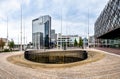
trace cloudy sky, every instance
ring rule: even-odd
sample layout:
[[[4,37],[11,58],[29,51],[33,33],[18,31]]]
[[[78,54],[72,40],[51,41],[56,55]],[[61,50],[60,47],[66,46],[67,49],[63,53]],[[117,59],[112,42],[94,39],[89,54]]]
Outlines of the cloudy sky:
[[[28,42],[32,41],[32,20],[40,16],[45,15],[50,15],[52,18],[52,29],[55,29],[56,31],[56,33],[60,33],[61,19],[61,13],[62,15],[62,29],[63,34],[75,34],[79,35],[83,37],[85,37],[87,36],[88,18],[88,13],[89,15],[89,27],[90,35],[93,35],[94,33],[94,24],[97,18],[98,17],[105,6],[107,4],[108,0],[0,0],[0,37],[6,38],[7,34],[7,16],[8,18],[8,24],[9,40],[12,39],[16,42],[14,43],[19,43],[20,41],[20,13],[21,9],[20,7],[22,2],[22,6],[23,12],[22,10],[23,18],[23,28],[25,28],[25,32],[26,42]]]

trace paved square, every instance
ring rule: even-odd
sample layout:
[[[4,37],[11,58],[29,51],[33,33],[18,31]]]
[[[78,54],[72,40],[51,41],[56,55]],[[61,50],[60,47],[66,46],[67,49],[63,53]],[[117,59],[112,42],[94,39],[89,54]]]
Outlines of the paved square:
[[[55,68],[49,69],[51,68],[47,69],[49,68],[34,69],[21,66],[16,65],[11,63],[6,60],[6,59],[8,56],[20,54],[20,52],[16,52],[12,53],[0,53],[0,79],[120,79],[120,56],[112,55],[110,54],[105,52],[106,56],[102,59],[98,61],[90,63],[89,63],[82,65],[75,66],[67,68]],[[95,50],[96,51],[102,52],[103,51]],[[91,50],[93,50],[92,48]]]

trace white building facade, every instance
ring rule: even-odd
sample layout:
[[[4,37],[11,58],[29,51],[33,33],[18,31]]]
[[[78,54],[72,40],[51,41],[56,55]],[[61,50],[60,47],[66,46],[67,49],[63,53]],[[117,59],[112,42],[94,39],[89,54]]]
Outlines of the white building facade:
[[[74,47],[74,43],[76,39],[77,43],[79,43],[79,40],[82,38],[80,36],[76,35],[64,35],[58,34],[57,37],[57,47],[60,48],[65,46],[70,47]]]

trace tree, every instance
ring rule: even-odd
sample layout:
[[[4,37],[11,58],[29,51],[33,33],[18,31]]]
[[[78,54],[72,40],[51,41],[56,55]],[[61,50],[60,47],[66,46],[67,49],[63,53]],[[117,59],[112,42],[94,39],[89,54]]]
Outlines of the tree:
[[[76,38],[74,41],[74,46],[76,47],[78,44]]]
[[[63,42],[62,44],[65,51],[66,49],[66,44],[67,46],[66,42]]]
[[[4,49],[3,48],[4,46],[5,44],[5,43],[1,37],[0,42],[0,48]]]
[[[12,39],[9,43],[9,46],[12,51],[12,48],[14,48],[14,44],[15,45],[13,40]]]
[[[83,41],[80,37],[79,41],[79,45],[78,43],[79,47],[83,47]]]

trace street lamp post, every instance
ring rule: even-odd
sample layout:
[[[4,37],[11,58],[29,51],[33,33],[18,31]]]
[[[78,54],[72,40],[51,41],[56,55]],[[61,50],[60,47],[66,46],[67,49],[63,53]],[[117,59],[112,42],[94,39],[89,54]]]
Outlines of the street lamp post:
[[[62,48],[62,7],[61,9],[61,50]]]
[[[22,52],[22,1],[21,3],[21,33],[20,31],[21,37],[21,45],[20,49]]]
[[[24,51],[25,49],[25,45],[26,47],[25,40],[25,21],[24,24]]]
[[[89,47],[89,8],[88,10],[88,49]]]
[[[8,45],[8,15],[7,17],[7,47]]]

